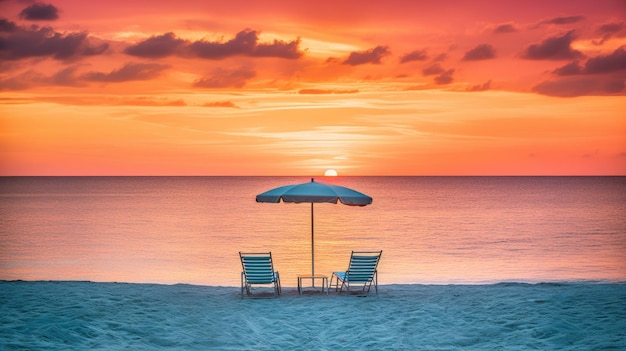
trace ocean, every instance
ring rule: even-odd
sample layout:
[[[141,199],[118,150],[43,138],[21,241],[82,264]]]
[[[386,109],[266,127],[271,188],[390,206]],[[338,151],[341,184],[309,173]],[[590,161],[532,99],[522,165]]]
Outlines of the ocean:
[[[239,287],[241,267],[238,252],[271,251],[283,286],[295,286],[298,274],[311,273],[311,210],[309,204],[255,203],[255,195],[275,187],[310,181],[307,177],[1,177],[0,185],[0,280],[45,280],[205,285]],[[347,268],[351,250],[383,250],[379,271],[379,284],[488,284],[502,282],[626,282],[626,177],[319,177],[316,181],[347,186],[373,197],[372,206],[355,207],[338,204],[314,204],[315,273],[327,274]]]

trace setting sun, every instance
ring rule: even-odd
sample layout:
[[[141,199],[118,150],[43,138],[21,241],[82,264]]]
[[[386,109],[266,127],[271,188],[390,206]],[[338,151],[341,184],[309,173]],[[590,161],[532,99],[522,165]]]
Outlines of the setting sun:
[[[329,169],[325,171],[324,176],[336,176],[338,175],[337,171],[336,171],[333,169]]]

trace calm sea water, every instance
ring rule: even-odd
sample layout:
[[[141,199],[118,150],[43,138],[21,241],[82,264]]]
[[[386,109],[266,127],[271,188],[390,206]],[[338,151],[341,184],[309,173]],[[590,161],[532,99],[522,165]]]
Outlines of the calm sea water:
[[[297,274],[311,272],[311,213],[309,204],[268,204],[255,202],[255,195],[278,186],[310,181],[303,177],[2,177],[0,183],[0,280],[75,280],[174,283],[238,286],[240,279],[239,251],[272,251],[284,286],[295,286]],[[626,177],[348,177],[322,178],[318,181],[348,186],[373,197],[373,204],[365,207],[324,204],[315,204],[315,273],[327,273],[346,268],[351,250],[383,250],[379,273],[379,283],[484,283],[504,281],[626,280]]]

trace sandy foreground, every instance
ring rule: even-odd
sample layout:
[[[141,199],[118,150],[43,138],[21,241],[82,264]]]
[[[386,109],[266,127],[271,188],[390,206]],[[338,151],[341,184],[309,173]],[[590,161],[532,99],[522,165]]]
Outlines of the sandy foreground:
[[[282,297],[265,299],[241,299],[239,287],[76,282],[47,282],[1,281],[0,286],[0,350],[297,350],[603,350],[626,350],[626,283],[549,283],[539,284],[505,283],[489,285],[384,285],[379,287],[379,294],[365,297],[310,293],[300,297],[294,288],[285,288]]]

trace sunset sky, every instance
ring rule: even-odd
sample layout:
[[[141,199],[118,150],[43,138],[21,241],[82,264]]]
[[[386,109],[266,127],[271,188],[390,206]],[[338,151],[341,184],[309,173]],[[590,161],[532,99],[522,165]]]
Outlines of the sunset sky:
[[[0,175],[321,175],[330,168],[342,175],[625,175],[626,167],[626,0],[503,1],[440,0],[436,1],[301,1],[113,0],[104,1],[60,0],[44,1],[0,0]]]

